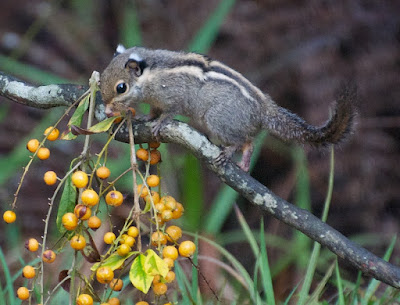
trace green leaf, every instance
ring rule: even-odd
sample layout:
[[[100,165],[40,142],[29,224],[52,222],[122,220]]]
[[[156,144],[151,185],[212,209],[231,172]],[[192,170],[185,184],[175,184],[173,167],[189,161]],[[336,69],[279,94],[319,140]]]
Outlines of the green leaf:
[[[145,266],[146,256],[142,254],[139,254],[134,260],[132,263],[129,273],[129,277],[131,282],[134,287],[146,294],[149,290],[151,286],[152,282],[154,278],[154,275],[151,275],[146,272],[144,266]]]
[[[76,200],[77,192],[75,187],[72,183],[72,175],[71,175],[69,176],[68,176],[65,182],[64,189],[61,197],[56,220],[57,227],[60,233],[64,233],[66,230],[62,224],[62,216],[66,213],[75,211],[74,210]]]
[[[121,116],[117,116],[115,117],[111,117],[104,120],[94,125],[89,128],[89,131],[95,133],[99,133],[107,131],[110,129],[116,119],[120,117]]]
[[[90,95],[87,95],[79,104],[71,118],[68,123],[69,127],[73,125],[76,126],[80,126],[81,125],[84,113],[86,112],[89,106]],[[62,140],[72,140],[78,137],[70,132],[66,133],[68,134],[63,134],[61,137]]]
[[[147,255],[144,264],[144,268],[146,273],[153,276],[160,274],[163,278],[164,277],[166,276],[169,270],[167,263],[156,254],[153,250],[150,249],[146,251]]]
[[[127,255],[122,257],[115,253],[111,255],[106,259],[102,262],[96,263],[91,267],[91,271],[94,271],[100,267],[100,265],[103,267],[110,267],[113,271],[120,268],[129,257],[138,253],[137,251],[132,251],[134,252],[131,252]]]

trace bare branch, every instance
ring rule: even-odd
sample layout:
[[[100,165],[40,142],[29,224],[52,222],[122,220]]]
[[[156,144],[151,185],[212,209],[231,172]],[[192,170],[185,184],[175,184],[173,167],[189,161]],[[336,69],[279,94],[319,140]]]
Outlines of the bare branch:
[[[385,261],[363,248],[350,241],[340,233],[306,210],[301,209],[284,200],[273,193],[263,185],[243,171],[233,163],[229,161],[221,165],[215,161],[222,151],[203,135],[184,123],[173,121],[165,126],[160,132],[159,140],[182,145],[192,152],[196,157],[200,159],[225,183],[230,186],[254,205],[258,206],[262,210],[292,227],[302,232],[312,239],[327,247],[336,254],[364,273],[396,288],[400,288],[400,268]],[[20,103],[37,108],[47,108],[69,104],[79,97],[81,93],[85,91],[87,87],[72,85],[56,85],[37,87],[29,86],[20,81],[0,73],[0,94]],[[142,123],[134,122],[133,130],[137,144],[157,140],[152,136],[150,123]],[[120,141],[129,143],[129,134],[126,126],[120,129],[115,138]],[[102,106],[98,105],[96,118],[100,119],[104,117]],[[61,93],[60,95],[49,98],[43,88],[52,89],[51,94]]]

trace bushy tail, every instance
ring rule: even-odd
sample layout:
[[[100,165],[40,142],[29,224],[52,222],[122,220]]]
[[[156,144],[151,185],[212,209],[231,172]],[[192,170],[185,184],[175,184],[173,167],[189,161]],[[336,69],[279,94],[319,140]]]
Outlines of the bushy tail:
[[[338,97],[332,116],[323,126],[317,127],[309,124],[300,117],[281,107],[277,107],[276,111],[273,111],[273,116],[269,115],[266,116],[263,123],[263,127],[284,140],[293,140],[302,143],[306,143],[318,146],[338,143],[345,138],[345,136],[351,132],[354,124],[356,93],[356,87],[352,86],[345,89]]]

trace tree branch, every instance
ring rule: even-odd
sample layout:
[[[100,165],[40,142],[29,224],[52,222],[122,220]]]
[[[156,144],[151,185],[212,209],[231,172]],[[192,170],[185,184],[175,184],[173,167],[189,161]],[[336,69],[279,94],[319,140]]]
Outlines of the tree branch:
[[[185,147],[206,164],[209,169],[219,176],[222,181],[233,188],[250,202],[269,214],[303,233],[312,239],[327,247],[336,254],[364,273],[396,288],[400,288],[400,268],[389,263],[349,240],[339,232],[320,220],[308,211],[297,207],[274,194],[270,190],[243,171],[235,164],[229,161],[223,164],[218,163],[215,161],[222,151],[203,135],[184,123],[173,121],[165,126],[160,132],[160,141],[165,142],[176,143]],[[55,85],[35,87],[27,85],[21,81],[6,75],[0,72],[0,94],[22,104],[38,108],[49,108],[64,105],[68,105],[86,91],[86,87],[74,85]],[[134,123],[135,142],[140,143],[150,142],[156,140],[152,135],[150,123]],[[128,128],[121,128],[116,137],[117,141],[129,142]],[[98,104],[96,114],[97,119],[104,119],[103,106]]]

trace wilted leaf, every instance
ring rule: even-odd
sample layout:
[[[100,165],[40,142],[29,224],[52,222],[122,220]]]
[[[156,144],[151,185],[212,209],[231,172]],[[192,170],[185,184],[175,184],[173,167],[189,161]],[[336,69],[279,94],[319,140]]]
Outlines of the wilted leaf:
[[[82,122],[83,116],[89,106],[90,97],[88,94],[79,104],[71,118],[68,123],[69,128],[72,126],[80,126]],[[61,137],[62,140],[72,140],[76,138],[76,135],[75,135],[70,132],[66,133],[68,134],[63,134]]]
[[[66,279],[61,285],[61,286],[65,291],[70,292],[70,285],[71,281],[70,279]],[[68,270],[62,270],[59,274],[58,279],[59,283],[65,279],[68,275]]]
[[[145,271],[144,265],[145,265],[146,258],[143,254],[139,254],[134,260],[132,264],[130,269],[129,276],[130,280],[134,287],[146,294],[149,290],[151,286],[154,276],[149,274]]]

